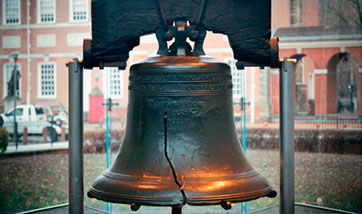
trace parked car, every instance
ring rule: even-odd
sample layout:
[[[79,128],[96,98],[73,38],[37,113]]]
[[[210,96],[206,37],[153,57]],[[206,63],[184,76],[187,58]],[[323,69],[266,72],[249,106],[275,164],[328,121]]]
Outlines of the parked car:
[[[64,126],[68,127],[68,122],[69,118],[68,113],[65,108],[62,104],[63,103],[59,103],[59,106],[57,114],[54,114],[54,116],[53,120],[59,125],[62,124],[60,125]]]
[[[14,124],[14,112],[16,115],[16,119],[18,126],[17,132],[20,137],[23,133],[24,127],[27,127],[29,135],[43,135],[43,129],[47,127],[47,133],[48,141],[57,141],[58,137],[62,132],[62,125],[65,126],[66,134],[68,133],[68,126],[64,124],[60,123],[55,120],[49,120],[49,118],[55,118],[50,109],[51,108],[41,105],[35,105],[29,104],[31,105],[17,105],[15,112],[13,107],[7,112],[0,115],[0,126],[4,126],[9,133],[13,136]]]

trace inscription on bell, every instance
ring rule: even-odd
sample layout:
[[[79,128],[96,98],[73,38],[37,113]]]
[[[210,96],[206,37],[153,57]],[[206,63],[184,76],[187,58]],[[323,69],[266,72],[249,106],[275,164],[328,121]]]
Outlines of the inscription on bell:
[[[205,73],[199,72],[201,73],[189,74],[158,74],[146,75],[142,73],[143,74],[135,74],[129,77],[130,82],[131,81],[146,81],[144,82],[150,81],[154,82],[155,81],[173,81],[180,82],[185,81],[189,82],[194,81],[222,81],[231,80],[231,75],[230,75],[223,73]]]
[[[198,116],[200,112],[200,110],[207,106],[207,102],[205,101],[195,101],[185,100],[161,101],[152,99],[148,99],[146,102],[147,107],[148,107],[159,110],[159,111],[163,112],[167,111],[169,123],[174,124],[183,125],[181,124],[186,124],[192,121],[194,117]]]
[[[231,84],[229,85],[217,83],[213,84],[212,83],[202,84],[184,84],[177,83],[173,84],[133,84],[129,86],[129,90],[133,90],[150,91],[163,91],[161,92],[168,91],[187,91],[206,90],[225,90],[230,89]]]
[[[178,108],[182,107],[187,108],[201,108],[206,105],[206,102],[204,101],[192,101],[188,100],[176,101],[177,100],[169,101],[156,101],[153,99],[148,99],[147,102],[147,106],[152,107],[156,107],[167,108],[171,107]]]

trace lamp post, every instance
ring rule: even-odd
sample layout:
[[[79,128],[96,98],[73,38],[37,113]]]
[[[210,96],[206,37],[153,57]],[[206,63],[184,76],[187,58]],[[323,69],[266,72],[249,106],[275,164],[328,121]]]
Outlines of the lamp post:
[[[352,113],[354,110],[353,95],[354,88],[352,84],[349,84],[348,87],[350,94],[350,112]]]
[[[18,54],[17,52],[13,52],[10,54],[10,58],[14,60],[13,74],[13,89],[14,107],[14,125],[13,136],[16,147],[16,149],[18,149],[17,134],[17,128],[16,115],[16,111],[17,89],[17,85],[18,75],[16,62],[18,58]]]

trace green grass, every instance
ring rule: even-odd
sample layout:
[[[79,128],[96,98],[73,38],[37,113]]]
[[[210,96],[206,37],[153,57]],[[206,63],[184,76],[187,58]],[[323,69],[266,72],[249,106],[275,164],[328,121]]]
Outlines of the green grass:
[[[362,156],[313,153],[296,153],[295,158],[295,201],[299,202],[318,205],[317,199],[321,200],[323,206],[356,212],[362,210],[362,179],[360,175],[362,174]],[[27,210],[55,205],[58,204],[67,203],[68,197],[68,155],[35,155],[33,156],[28,156],[4,158],[0,158],[0,164],[2,167],[0,170],[0,212],[16,208]],[[247,152],[247,158],[257,170],[271,183],[273,187],[278,193],[277,198],[263,198],[246,203],[249,210],[261,209],[279,203],[279,152],[275,151],[251,150]],[[102,154],[95,155],[87,153],[84,157],[84,173],[85,205],[105,209],[106,203],[95,199],[91,199],[86,196],[86,192],[96,177],[104,171],[106,163],[106,155]],[[129,206],[125,205],[113,204],[115,210],[129,210]]]

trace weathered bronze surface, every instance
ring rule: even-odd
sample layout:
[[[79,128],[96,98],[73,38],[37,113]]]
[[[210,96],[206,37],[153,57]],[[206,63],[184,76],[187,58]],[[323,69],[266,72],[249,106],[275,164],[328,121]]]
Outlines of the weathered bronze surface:
[[[243,154],[235,129],[233,117],[231,72],[228,65],[208,57],[182,56],[158,56],[145,59],[142,63],[132,65],[129,80],[129,99],[126,132],[117,156],[112,166],[96,179],[88,192],[88,196],[109,202],[126,203],[136,205],[176,206],[181,204],[199,205],[222,204],[227,205],[231,202],[238,202],[251,200],[265,196],[272,197],[276,194],[268,183],[250,164]]]

